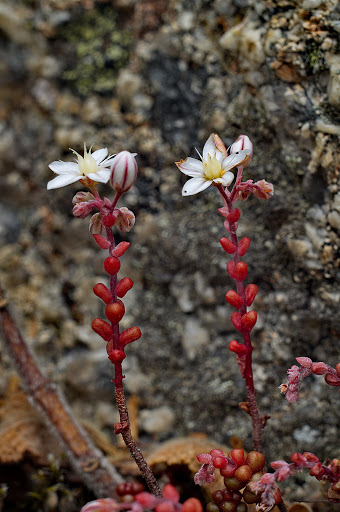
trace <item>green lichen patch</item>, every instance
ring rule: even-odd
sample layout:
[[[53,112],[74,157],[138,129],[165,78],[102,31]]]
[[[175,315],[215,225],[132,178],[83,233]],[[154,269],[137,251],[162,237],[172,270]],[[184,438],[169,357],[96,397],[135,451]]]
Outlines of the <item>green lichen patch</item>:
[[[111,7],[97,8],[79,13],[66,25],[62,27],[60,36],[70,47],[67,67],[62,74],[61,78],[81,95],[85,96],[94,92],[104,94],[112,93],[115,86],[118,73],[128,62],[132,46],[132,38],[130,33],[120,27],[117,13]]]

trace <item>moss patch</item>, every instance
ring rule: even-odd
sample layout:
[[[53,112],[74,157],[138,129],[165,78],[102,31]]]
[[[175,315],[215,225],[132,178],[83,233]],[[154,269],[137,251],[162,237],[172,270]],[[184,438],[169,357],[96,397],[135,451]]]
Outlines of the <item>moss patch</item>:
[[[62,74],[62,80],[66,82],[80,94],[85,96],[93,92],[105,94],[111,93],[116,84],[117,77],[119,70],[127,64],[132,46],[132,38],[129,32],[120,28],[117,14],[112,8],[106,7],[78,13],[73,18],[71,22],[61,28],[61,36],[70,47],[69,53],[70,57],[67,67]]]

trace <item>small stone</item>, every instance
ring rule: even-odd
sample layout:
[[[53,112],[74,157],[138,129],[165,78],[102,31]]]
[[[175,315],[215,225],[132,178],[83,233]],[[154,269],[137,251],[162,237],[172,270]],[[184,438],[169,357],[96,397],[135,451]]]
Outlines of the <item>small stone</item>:
[[[193,318],[189,318],[185,323],[184,332],[182,338],[182,345],[184,349],[189,360],[193,360],[196,356],[202,347],[206,346],[209,341],[209,336],[208,331],[204,328],[199,320]]]
[[[327,57],[327,62],[330,68],[330,73],[328,85],[328,99],[330,104],[334,106],[340,106],[340,55],[331,55]]]
[[[334,210],[329,213],[328,218],[329,223],[332,227],[333,228],[340,231],[340,213]]]
[[[140,412],[140,418],[141,426],[147,433],[152,434],[158,434],[170,432],[172,431],[172,427],[175,419],[175,414],[173,410],[167,406],[163,406],[151,410],[145,409]]]

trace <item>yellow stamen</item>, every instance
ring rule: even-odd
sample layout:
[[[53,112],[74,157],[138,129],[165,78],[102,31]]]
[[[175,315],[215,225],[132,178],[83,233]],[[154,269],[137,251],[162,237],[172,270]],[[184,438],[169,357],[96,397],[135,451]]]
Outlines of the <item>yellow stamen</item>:
[[[207,160],[203,160],[203,167],[204,177],[208,180],[213,180],[222,177],[225,172],[222,168],[221,163],[215,158],[217,157],[212,157],[208,154]]]

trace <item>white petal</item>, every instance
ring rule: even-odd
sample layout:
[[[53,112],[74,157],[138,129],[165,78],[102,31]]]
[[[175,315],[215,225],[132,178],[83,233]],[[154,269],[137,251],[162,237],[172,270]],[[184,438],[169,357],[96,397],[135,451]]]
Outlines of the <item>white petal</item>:
[[[67,173],[80,174],[79,168],[77,163],[73,162],[72,162],[55,161],[48,165],[50,169],[57,174],[65,174]]]
[[[107,156],[108,155],[108,151],[107,148],[105,148],[97,150],[90,155],[93,157],[97,164],[98,164],[104,160]]]
[[[68,174],[69,175],[63,174],[59,176],[58,176],[50,181],[48,182],[47,187],[48,190],[58,188],[60,188],[75,182],[81,179],[83,177],[80,175],[76,176]]]
[[[194,177],[199,177],[203,175],[203,166],[202,162],[196,159],[190,157],[188,158],[182,162],[178,162],[177,165],[180,171],[186,175]]]
[[[212,157],[214,157],[216,152],[216,148],[214,140],[214,134],[211,134],[207,141],[206,142],[203,148],[203,160],[207,160],[208,156],[208,154]]]
[[[213,181],[217,183],[220,183],[224,186],[228,186],[231,184],[235,177],[233,173],[229,171],[228,171],[220,178],[214,179]]]
[[[226,171],[236,166],[241,164],[246,158],[248,156],[249,152],[245,150],[242,150],[237,153],[232,154],[225,158],[222,163],[222,169]]]
[[[111,172],[109,169],[102,169],[94,173],[88,173],[87,175],[91,180],[103,183],[107,183],[108,179],[109,180]]]
[[[210,186],[212,182],[211,180],[206,180],[202,178],[196,178],[196,177],[187,181],[182,190],[182,195],[184,196],[193,195],[198,193],[204,190]]]

